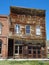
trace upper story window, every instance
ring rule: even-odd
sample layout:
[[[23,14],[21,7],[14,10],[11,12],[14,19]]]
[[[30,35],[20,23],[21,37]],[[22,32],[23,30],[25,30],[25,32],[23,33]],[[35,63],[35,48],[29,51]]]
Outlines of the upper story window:
[[[41,31],[40,26],[36,26],[36,35],[41,35]]]
[[[26,25],[26,34],[30,34],[30,25]]]
[[[2,32],[2,24],[0,24],[0,35]]]
[[[15,29],[16,33],[20,33],[20,25],[16,24]]]

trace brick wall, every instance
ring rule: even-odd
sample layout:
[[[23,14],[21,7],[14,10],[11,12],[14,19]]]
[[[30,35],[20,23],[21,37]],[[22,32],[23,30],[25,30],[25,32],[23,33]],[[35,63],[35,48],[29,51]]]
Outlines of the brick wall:
[[[2,25],[2,34],[0,36],[0,40],[2,40],[2,47],[0,57],[5,58],[7,58],[8,46],[8,37],[7,39],[9,32],[9,26],[8,17],[6,16],[0,16],[0,22]]]

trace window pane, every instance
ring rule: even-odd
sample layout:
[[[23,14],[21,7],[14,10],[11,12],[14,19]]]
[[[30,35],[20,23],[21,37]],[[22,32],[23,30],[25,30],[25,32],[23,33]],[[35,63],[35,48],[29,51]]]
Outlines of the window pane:
[[[37,26],[36,29],[36,35],[40,35],[41,33],[40,26]]]
[[[28,53],[31,54],[31,50],[28,50]]]
[[[19,46],[19,54],[22,54],[22,46]]]
[[[19,49],[19,54],[22,54],[22,50]]]
[[[22,49],[22,46],[19,46],[19,49]]]
[[[18,50],[15,50],[15,53],[18,53]]]
[[[15,46],[15,49],[18,49],[18,46]]]
[[[15,53],[18,54],[22,54],[22,46],[15,46]]]
[[[19,44],[19,40],[17,40],[16,39],[15,44]]]
[[[15,46],[15,53],[18,53],[18,46]]]
[[[30,29],[30,26],[28,25],[26,25],[26,29]]]
[[[36,35],[40,35],[41,33],[40,34],[40,29],[36,29]]]
[[[18,25],[17,24],[15,28],[16,32],[16,33],[20,33],[20,26]]]
[[[33,50],[33,54],[36,54],[36,50]]]
[[[30,25],[26,25],[26,33],[30,33]]]
[[[28,49],[32,49],[32,46],[28,46]]]
[[[36,50],[36,46],[33,46],[33,49]]]
[[[31,54],[32,48],[32,46],[28,46],[28,53]]]
[[[30,30],[26,30],[26,33],[30,33]]]
[[[40,54],[40,50],[38,50],[38,54]]]
[[[0,48],[2,44],[0,41]]]

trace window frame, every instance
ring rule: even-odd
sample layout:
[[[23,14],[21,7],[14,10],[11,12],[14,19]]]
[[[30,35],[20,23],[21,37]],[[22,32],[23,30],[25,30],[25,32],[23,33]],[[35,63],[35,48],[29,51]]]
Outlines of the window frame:
[[[19,55],[19,46],[18,45],[14,45],[17,46],[17,49],[14,50],[15,52],[17,50],[18,52],[14,54]]]
[[[32,46],[28,46],[28,54],[32,54],[32,50]],[[31,53],[29,53],[30,51]],[[30,47],[30,48],[29,49],[29,47]]]
[[[40,25],[37,25],[36,28],[36,34],[37,36],[41,36],[41,30]]]
[[[30,35],[31,33],[31,26],[30,28],[30,33],[26,33],[26,26],[30,26],[31,25],[25,25],[25,33],[26,35]]]
[[[15,55],[19,55],[22,54],[21,52],[20,54],[20,49],[22,52],[23,52],[23,46],[22,45],[18,45],[15,44],[15,46],[17,46],[17,49],[18,53],[14,53]],[[22,49],[19,48],[21,47],[19,46],[22,46]],[[15,50],[14,49],[14,51],[15,51]]]
[[[20,27],[20,24],[17,24],[15,25],[15,34],[20,34],[20,30],[16,29],[16,25],[18,25]],[[17,33],[17,31],[16,30],[18,30],[19,32]],[[20,28],[21,29],[21,28]]]

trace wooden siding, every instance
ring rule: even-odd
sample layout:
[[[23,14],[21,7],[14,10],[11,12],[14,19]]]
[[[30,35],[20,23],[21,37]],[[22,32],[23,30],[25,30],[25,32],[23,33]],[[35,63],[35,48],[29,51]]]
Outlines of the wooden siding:
[[[16,32],[15,31],[14,28],[15,30],[15,25],[18,24],[20,25],[20,32],[21,32],[18,36],[19,37],[26,37],[34,39],[46,39],[46,35],[45,24],[45,17],[35,16],[28,15],[26,16],[27,15],[22,15],[16,14],[16,15],[12,13],[11,16],[11,24],[10,29],[13,34],[17,36],[18,35],[14,33]],[[30,35],[27,36],[25,32],[25,27],[26,25],[30,25]],[[37,36],[36,33],[36,26],[39,25],[41,30],[41,35]]]
[[[23,41],[24,40],[24,43],[22,44],[23,45],[23,50],[22,51],[26,51],[24,52],[21,55],[19,54],[19,55],[14,55],[14,58],[46,58],[47,54],[46,54],[46,27],[45,27],[45,11],[44,10],[36,10],[36,9],[34,10],[34,9],[17,8],[17,7],[11,7],[11,10],[10,10],[10,17],[9,18],[10,18],[10,33],[9,33],[9,38],[14,39],[14,40],[17,40],[17,39]],[[40,53],[41,52],[39,56],[37,52],[37,49],[36,49],[36,54],[34,55],[33,52],[34,51],[33,48],[32,49],[31,51],[32,51],[32,54],[29,54],[25,52],[28,52],[28,46],[30,46],[30,44],[31,44],[31,46],[34,46],[35,43],[36,47],[39,45],[37,43],[39,43],[41,45]],[[26,33],[25,33],[25,27],[26,25],[30,25],[30,34],[29,35],[26,35]],[[20,34],[16,34],[16,32],[15,32],[15,25],[18,24],[20,25]],[[36,27],[38,25],[40,26],[40,29],[41,29],[41,35],[36,35]],[[44,48],[44,51],[42,51],[42,47]],[[17,45],[21,45],[17,43]],[[29,40],[32,40],[32,41],[29,41]],[[15,42],[14,42],[15,45]],[[43,53],[43,52],[45,52]],[[30,43],[30,44],[29,43]],[[32,44],[31,43],[32,43]],[[26,53],[26,54],[25,54]],[[35,57],[36,56],[36,57]]]

